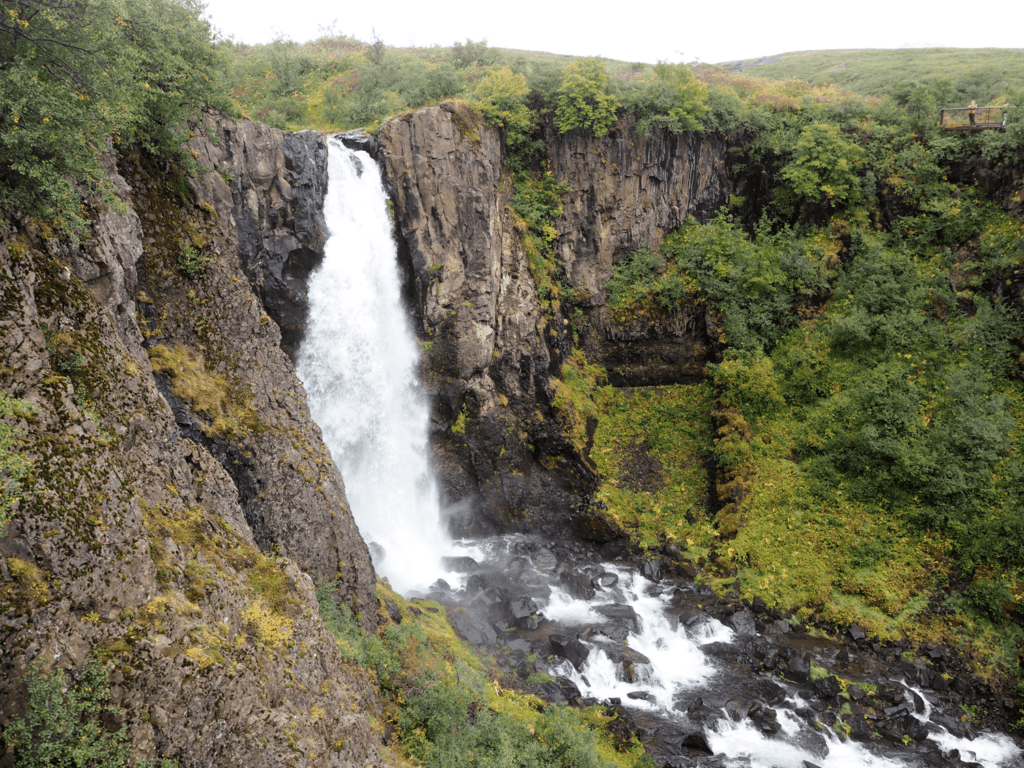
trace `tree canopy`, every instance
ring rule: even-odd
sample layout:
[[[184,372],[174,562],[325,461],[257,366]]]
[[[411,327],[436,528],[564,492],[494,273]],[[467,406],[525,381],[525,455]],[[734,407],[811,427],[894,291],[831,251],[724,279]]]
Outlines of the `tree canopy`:
[[[177,153],[188,117],[204,104],[227,104],[220,91],[216,51],[212,45],[209,25],[199,17],[203,7],[193,0],[0,0],[0,93],[0,207],[59,221],[73,228],[82,227],[80,188],[110,196],[98,157],[111,141],[114,147],[137,143],[160,154]]]

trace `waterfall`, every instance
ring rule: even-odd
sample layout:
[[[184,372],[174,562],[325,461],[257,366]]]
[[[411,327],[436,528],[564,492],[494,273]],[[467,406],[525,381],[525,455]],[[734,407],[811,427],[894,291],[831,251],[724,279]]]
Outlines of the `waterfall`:
[[[308,287],[309,313],[306,334],[298,356],[297,371],[307,391],[309,406],[345,482],[347,498],[360,531],[372,550],[376,569],[401,593],[426,585],[441,574],[440,558],[452,548],[442,522],[437,485],[429,463],[428,425],[429,407],[418,377],[419,350],[401,300],[401,281],[379,168],[367,153],[348,149],[337,139],[329,139],[329,182],[323,210],[329,233],[322,265],[310,275]]]

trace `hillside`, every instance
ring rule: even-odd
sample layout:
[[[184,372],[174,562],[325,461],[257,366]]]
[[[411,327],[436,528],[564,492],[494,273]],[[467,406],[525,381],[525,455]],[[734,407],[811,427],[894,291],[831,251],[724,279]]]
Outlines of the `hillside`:
[[[961,106],[975,98],[979,104],[1001,104],[1006,97],[1024,92],[1024,69],[1020,64],[1024,53],[1021,49],[969,48],[910,49],[874,50],[859,49],[791,52],[756,59],[722,62],[716,65],[728,71],[776,80],[790,78],[804,80],[815,85],[831,83],[861,95],[891,96],[899,100],[918,84],[941,89],[943,84],[954,85],[954,92],[947,92],[950,102],[944,106]]]

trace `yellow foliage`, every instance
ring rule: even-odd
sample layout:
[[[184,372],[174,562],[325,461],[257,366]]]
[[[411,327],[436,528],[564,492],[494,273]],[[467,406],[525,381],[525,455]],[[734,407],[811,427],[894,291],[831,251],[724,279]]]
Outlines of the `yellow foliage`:
[[[200,425],[205,435],[224,437],[240,437],[261,431],[262,426],[248,398],[235,391],[224,376],[209,371],[201,354],[193,354],[185,345],[178,345],[173,351],[163,345],[156,345],[148,350],[153,367],[156,371],[166,374],[172,381],[172,393],[177,397],[190,402],[196,412],[207,416],[212,423]]]
[[[27,605],[43,605],[49,600],[48,586],[44,579],[44,574],[38,567],[33,564],[13,556],[5,559],[16,586],[0,591],[0,596],[6,599],[15,599]]]
[[[275,650],[284,645],[290,645],[293,638],[293,620],[285,616],[272,612],[262,598],[258,597],[242,612],[242,619],[247,624],[254,634],[259,645],[266,650]]]

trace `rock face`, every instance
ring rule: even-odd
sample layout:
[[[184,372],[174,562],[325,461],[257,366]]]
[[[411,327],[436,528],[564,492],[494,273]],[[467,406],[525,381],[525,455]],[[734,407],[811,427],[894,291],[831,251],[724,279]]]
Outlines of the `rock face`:
[[[564,310],[547,310],[538,298],[521,241],[520,227],[511,209],[512,182],[502,174],[501,139],[466,107],[447,103],[386,122],[379,135],[379,157],[394,197],[396,237],[410,276],[409,288],[424,349],[423,371],[428,390],[436,396],[432,444],[457,529],[466,532],[563,525],[567,517],[573,517],[596,480],[590,460],[568,434],[556,410],[553,381],[570,346],[570,322]],[[664,384],[696,380],[712,352],[706,308],[697,305],[662,317],[629,319],[620,326],[605,305],[604,286],[615,264],[644,242],[653,246],[688,217],[706,218],[726,200],[724,145],[716,136],[656,134],[642,138],[627,118],[600,139],[579,130],[563,135],[546,128],[548,168],[571,187],[556,225],[559,272],[584,300],[580,305],[586,321],[581,341],[589,359],[607,365],[613,385]]]
[[[293,138],[249,124],[232,124],[210,115],[191,144],[201,163],[226,174],[208,172],[192,186],[149,158],[128,158],[119,171],[110,158],[106,166],[127,209],[97,214],[91,233],[78,244],[61,238],[38,223],[8,220],[0,229],[0,388],[0,416],[11,439],[0,450],[21,483],[2,487],[0,517],[9,516],[0,538],[0,724],[23,712],[28,702],[23,677],[30,668],[79,667],[92,656],[111,665],[111,696],[127,729],[136,757],[174,757],[183,766],[382,765],[379,743],[368,718],[381,710],[373,684],[345,662],[319,617],[312,577],[338,581],[338,594],[372,631],[375,625],[374,576],[368,553],[351,520],[340,478],[309,414],[275,322],[266,315],[238,260],[237,214],[258,210],[261,242],[281,244],[299,216],[274,200],[291,178],[272,168]],[[316,241],[304,231],[295,242]]]
[[[307,276],[322,261],[326,232],[322,210],[327,184],[327,147],[323,134],[310,131],[287,134],[265,125],[244,121],[238,124],[223,121],[215,128],[224,141],[210,151],[216,167],[230,175],[239,252],[243,268],[267,313],[281,329],[281,346],[293,361],[304,332],[308,307],[305,289]]]

